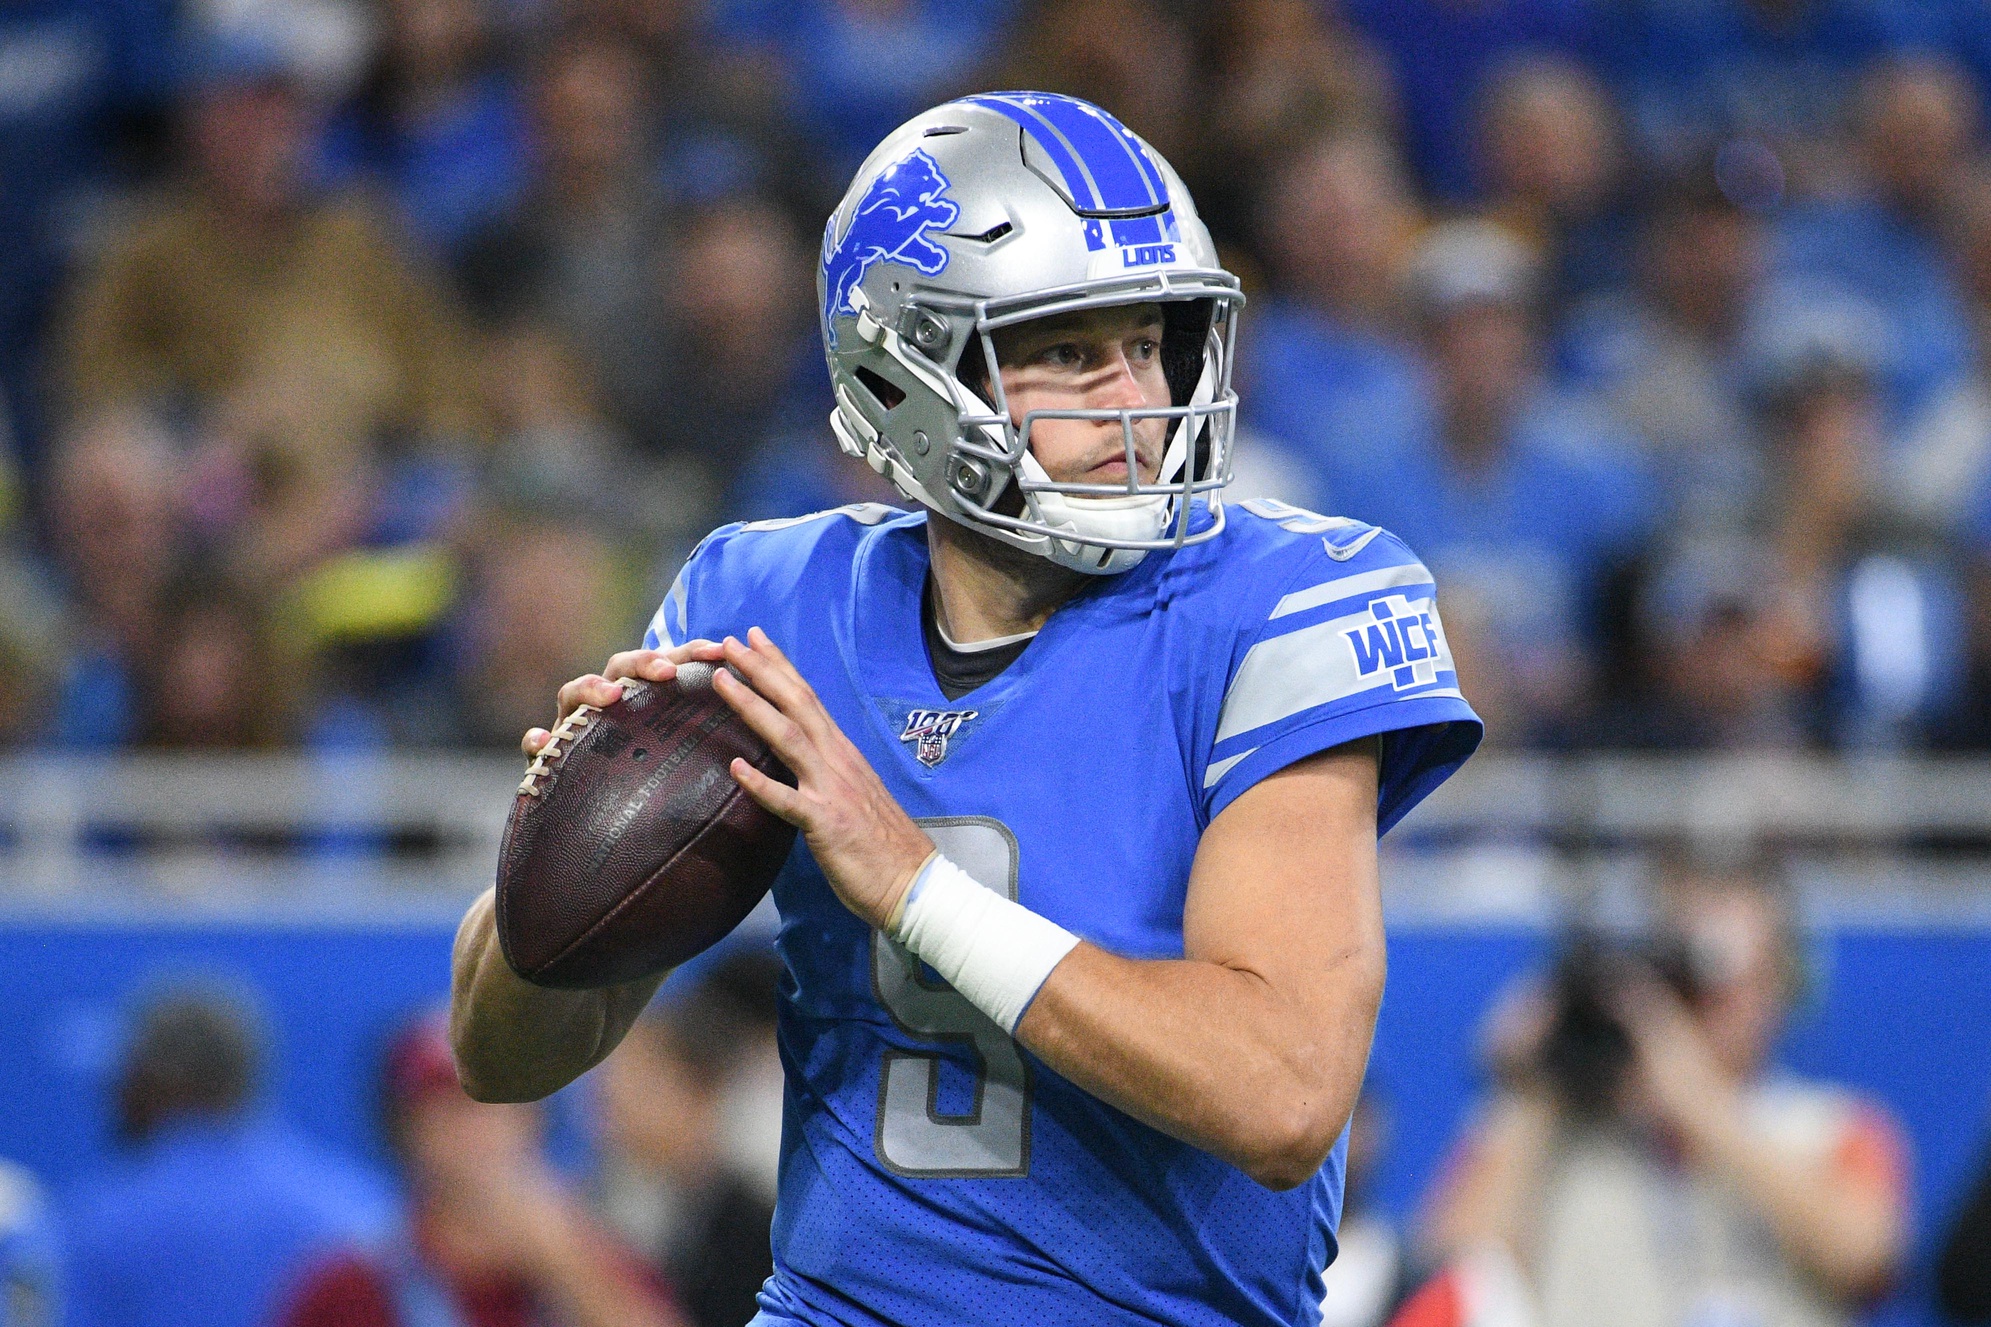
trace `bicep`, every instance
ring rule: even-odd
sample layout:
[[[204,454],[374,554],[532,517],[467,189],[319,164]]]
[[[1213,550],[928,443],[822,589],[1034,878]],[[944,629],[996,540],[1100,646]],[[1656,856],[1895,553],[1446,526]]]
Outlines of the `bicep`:
[[[1379,980],[1383,940],[1377,861],[1378,739],[1364,738],[1309,756],[1261,780],[1232,801],[1206,829],[1193,864],[1184,915],[1185,957],[1254,973],[1278,989],[1306,1001],[1332,990],[1334,973],[1351,963],[1376,965]]]

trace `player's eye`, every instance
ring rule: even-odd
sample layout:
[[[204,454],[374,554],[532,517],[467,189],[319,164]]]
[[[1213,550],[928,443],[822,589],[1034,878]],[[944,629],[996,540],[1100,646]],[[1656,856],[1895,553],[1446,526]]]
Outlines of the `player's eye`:
[[[1038,354],[1037,359],[1048,366],[1062,369],[1075,367],[1083,363],[1084,356],[1076,345],[1069,343],[1060,343],[1046,348]]]

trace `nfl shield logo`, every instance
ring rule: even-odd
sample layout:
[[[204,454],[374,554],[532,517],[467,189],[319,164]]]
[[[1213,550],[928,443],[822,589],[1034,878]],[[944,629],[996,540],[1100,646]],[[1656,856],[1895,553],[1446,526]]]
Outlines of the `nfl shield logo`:
[[[915,757],[924,765],[930,768],[938,765],[946,755],[949,738],[956,734],[963,724],[977,717],[978,711],[949,711],[914,709],[909,712],[900,741],[915,743]]]

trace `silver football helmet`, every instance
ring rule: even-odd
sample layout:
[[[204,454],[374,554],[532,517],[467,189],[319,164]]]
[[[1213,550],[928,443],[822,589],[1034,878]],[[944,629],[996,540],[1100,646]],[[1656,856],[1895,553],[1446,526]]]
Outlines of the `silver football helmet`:
[[[1241,285],[1221,264],[1182,182],[1164,160],[1109,113],[1075,98],[1038,92],[970,96],[923,113],[893,133],[867,158],[827,225],[818,280],[822,328],[836,406],[830,421],[841,446],[933,511],[1064,566],[1099,575],[1127,570],[1151,551],[1203,541],[1223,528],[1222,488],[1229,482],[1236,410],[1231,375]],[[1172,392],[1170,404],[1151,408],[1034,410],[1012,421],[997,367],[993,333],[1024,321],[1098,307],[1147,303],[1163,309],[1162,363]],[[1125,483],[1056,483],[1030,453],[1031,428],[1046,418],[1117,422],[1127,445]],[[1170,422],[1158,474],[1145,483],[1136,460],[1136,421],[1159,418]],[[1191,506],[1200,496],[1216,518],[1191,531]]]

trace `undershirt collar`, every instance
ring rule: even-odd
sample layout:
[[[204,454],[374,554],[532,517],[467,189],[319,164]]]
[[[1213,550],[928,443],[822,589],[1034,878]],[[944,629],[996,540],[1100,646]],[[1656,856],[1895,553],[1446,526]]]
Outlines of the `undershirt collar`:
[[[934,678],[946,700],[953,701],[992,681],[1018,659],[1038,633],[1034,631],[960,645],[949,640],[939,625],[930,584],[921,597],[922,632]]]

